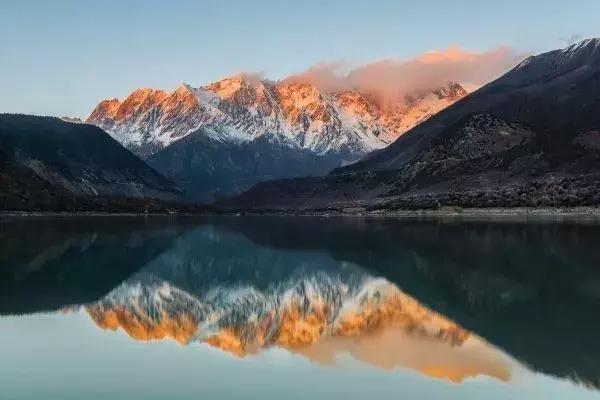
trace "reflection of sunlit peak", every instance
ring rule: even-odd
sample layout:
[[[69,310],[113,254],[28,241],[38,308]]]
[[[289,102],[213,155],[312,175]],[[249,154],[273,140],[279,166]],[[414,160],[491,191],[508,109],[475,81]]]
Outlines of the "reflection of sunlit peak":
[[[152,340],[158,340],[167,338],[172,339],[183,345],[188,344],[195,334],[197,329],[197,323],[192,315],[181,314],[183,315],[170,316],[163,314],[158,321],[149,319],[140,314],[134,313],[122,307],[115,307],[108,310],[98,306],[90,306],[86,308],[88,313],[98,326],[104,329],[116,330],[119,328],[123,329],[129,336],[137,340],[145,341]]]
[[[458,382],[467,377],[484,374],[504,380],[511,376],[504,364],[497,363],[497,352],[453,322],[427,308],[386,280],[361,276],[346,280],[336,275],[317,274],[272,285],[262,291],[250,285],[216,286],[194,295],[169,284],[151,279],[125,283],[96,304],[87,307],[88,313],[100,328],[115,330],[120,328],[135,340],[157,340],[169,338],[183,344],[194,342],[205,343],[240,357],[255,353],[261,349],[274,346],[300,353],[317,362],[331,364],[339,354],[348,353],[355,358],[374,366],[389,369],[404,366],[418,370],[425,374]],[[477,343],[479,350],[473,350],[473,343]]]
[[[312,346],[291,350],[303,355],[317,363],[327,365],[338,364],[340,356],[347,354],[353,358],[369,365],[392,371],[398,368],[410,368],[428,376],[451,381],[457,383],[469,378],[484,375],[503,381],[508,381],[511,376],[511,369],[515,363],[507,356],[481,339],[472,335],[459,346],[449,346],[447,343],[412,335],[401,328],[393,327],[378,332],[349,337],[331,337],[325,338]]]
[[[346,304],[336,322],[335,333],[341,336],[355,336],[367,332],[379,331],[384,328],[391,326],[400,327],[414,335],[431,338],[452,344],[461,344],[470,334],[454,323],[425,307],[413,298],[405,294],[396,287],[383,279],[371,281],[354,300],[355,304]]]

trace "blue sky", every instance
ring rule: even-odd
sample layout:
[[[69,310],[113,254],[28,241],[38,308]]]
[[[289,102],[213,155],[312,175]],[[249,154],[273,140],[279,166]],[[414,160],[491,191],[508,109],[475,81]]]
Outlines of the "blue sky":
[[[520,52],[538,52],[565,46],[570,38],[600,36],[600,0],[523,0],[486,1],[482,0],[426,1],[375,0],[317,1],[309,0],[221,1],[16,1],[0,0],[0,112],[14,112],[85,117],[100,99],[124,96],[137,87],[173,88],[183,81],[196,86],[242,71],[261,72],[273,80],[302,71],[318,62],[342,60],[359,63],[389,58],[407,59],[426,51],[457,46],[470,51],[484,51],[500,46],[509,46]]]

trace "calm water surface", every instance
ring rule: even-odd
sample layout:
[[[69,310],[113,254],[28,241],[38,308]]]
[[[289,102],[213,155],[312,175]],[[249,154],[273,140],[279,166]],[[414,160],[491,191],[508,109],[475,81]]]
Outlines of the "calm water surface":
[[[217,218],[117,217],[3,219],[0,228],[0,399],[377,399],[600,399],[600,224],[422,221],[346,218],[221,217]]]

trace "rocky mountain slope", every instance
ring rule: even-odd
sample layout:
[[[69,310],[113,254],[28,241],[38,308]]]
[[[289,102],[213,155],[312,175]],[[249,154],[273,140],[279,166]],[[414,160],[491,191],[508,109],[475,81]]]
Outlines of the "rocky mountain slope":
[[[93,207],[94,199],[123,198],[174,200],[181,194],[177,187],[123,147],[102,130],[90,125],[64,122],[57,118],[1,114],[0,121],[0,209],[53,209],[60,207],[71,209],[79,204],[85,208]]]
[[[393,208],[438,207],[442,205],[475,206],[540,206],[600,204],[596,188],[600,180],[600,39],[590,39],[569,47],[528,58],[503,76],[412,129],[387,148],[353,165],[336,170],[328,177],[275,182],[261,184],[235,201],[236,207],[285,208],[334,206],[339,207]]]
[[[202,129],[175,142],[163,150],[147,158],[146,162],[151,166],[184,187],[188,198],[193,200],[208,201],[240,193],[250,188],[256,183],[272,179],[301,176],[313,176],[324,175],[339,165],[339,158],[334,155],[327,154],[319,156],[309,150],[292,148],[284,143],[271,141],[263,136],[244,143],[231,143],[212,140],[205,132],[205,128]]]
[[[392,104],[384,104],[373,96],[349,90],[334,92],[325,92],[310,84],[289,81],[271,82],[242,75],[225,79],[196,89],[184,84],[171,93],[152,89],[138,89],[122,101],[115,99],[102,101],[85,122],[99,126],[132,151],[145,158],[160,172],[184,186],[195,200],[209,200],[246,190],[256,183],[268,179],[325,174],[334,168],[354,162],[372,151],[384,148],[404,132],[467,94],[459,84],[452,83],[432,91],[420,91]]]

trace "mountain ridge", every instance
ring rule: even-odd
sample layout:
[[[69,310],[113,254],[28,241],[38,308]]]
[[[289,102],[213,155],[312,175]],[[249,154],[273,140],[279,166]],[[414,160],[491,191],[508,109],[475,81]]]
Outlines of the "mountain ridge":
[[[260,136],[266,136],[284,142],[293,147],[308,149],[318,154],[336,152],[348,154],[354,161],[371,151],[385,147],[407,129],[467,94],[459,84],[453,82],[424,94],[416,94],[399,104],[405,109],[382,110],[380,106],[367,95],[354,90],[334,91],[324,91],[311,84],[291,81],[273,82],[237,75],[197,88],[182,83],[175,91],[169,93],[158,89],[137,89],[122,101],[115,99],[103,100],[92,112],[85,122],[99,126],[111,134],[124,145],[144,158],[203,127],[208,127],[221,131],[221,138],[227,137],[231,140],[252,140]]]

